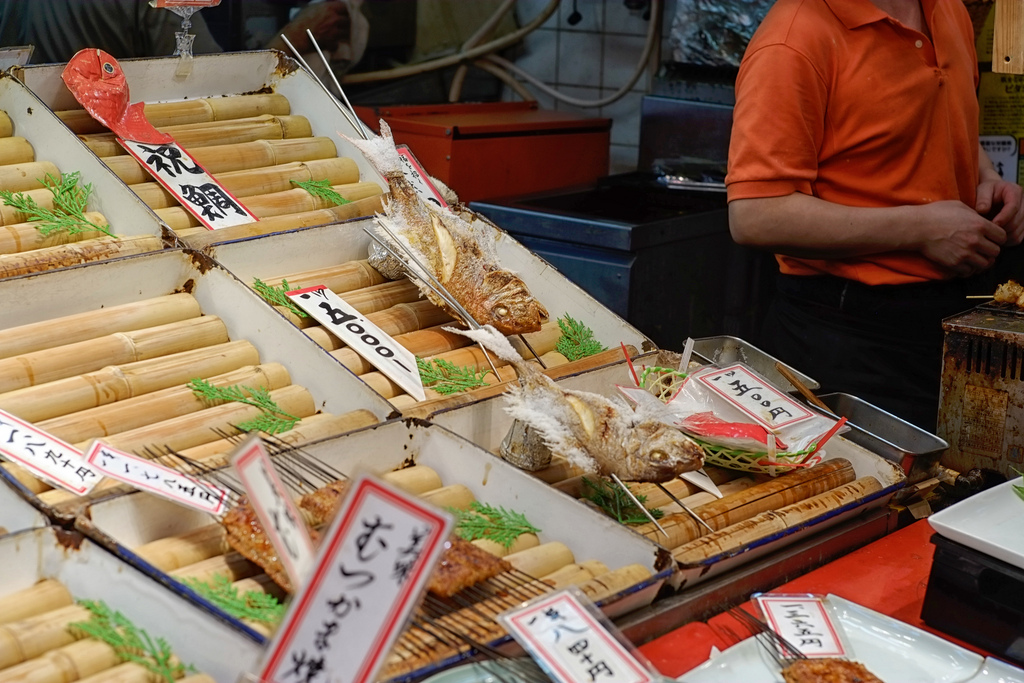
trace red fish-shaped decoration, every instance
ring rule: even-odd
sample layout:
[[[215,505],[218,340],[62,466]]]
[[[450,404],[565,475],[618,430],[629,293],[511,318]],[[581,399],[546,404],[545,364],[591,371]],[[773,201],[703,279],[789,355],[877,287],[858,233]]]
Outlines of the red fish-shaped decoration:
[[[76,100],[97,120],[123,139],[150,144],[162,144],[172,142],[173,137],[160,132],[149,123],[145,116],[143,103],[129,104],[129,90],[125,75],[117,61],[105,51],[89,47],[80,51],[69,61],[62,73],[62,79]]]

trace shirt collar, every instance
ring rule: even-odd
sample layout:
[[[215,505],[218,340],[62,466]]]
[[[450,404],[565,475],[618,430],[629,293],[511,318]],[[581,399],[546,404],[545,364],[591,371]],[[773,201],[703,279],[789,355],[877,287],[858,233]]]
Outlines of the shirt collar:
[[[842,22],[847,29],[854,29],[873,22],[885,20],[889,15],[868,0],[824,0],[831,10]]]

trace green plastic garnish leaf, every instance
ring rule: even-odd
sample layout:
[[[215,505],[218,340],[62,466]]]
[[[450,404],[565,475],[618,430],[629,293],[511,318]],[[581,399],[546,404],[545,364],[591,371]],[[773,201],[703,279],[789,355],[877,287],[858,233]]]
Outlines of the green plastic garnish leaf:
[[[76,622],[67,625],[70,631],[86,637],[91,637],[106,643],[111,646],[122,661],[137,663],[169,683],[174,683],[175,680],[195,671],[194,667],[184,665],[175,658],[167,642],[161,638],[153,639],[145,630],[134,625],[129,619],[119,612],[113,610],[102,601],[81,600],[77,602],[91,613],[88,621]]]
[[[292,290],[292,289],[284,279],[279,287],[275,287],[264,282],[258,278],[254,278],[253,289],[263,298],[270,303],[284,307],[299,317],[304,318],[309,317],[307,313],[298,307],[285,293]]]
[[[456,534],[468,541],[483,539],[491,540],[501,545],[507,550],[519,535],[526,533],[539,534],[540,530],[529,523],[524,514],[508,510],[503,507],[493,507],[474,500],[468,510],[453,508],[447,508],[456,518]]]
[[[475,369],[470,367],[461,367],[440,358],[427,361],[417,357],[417,365],[423,386],[431,388],[441,394],[446,395],[481,387],[486,385],[485,377],[492,371],[484,370],[479,372]]]
[[[637,525],[647,523],[651,520],[643,512],[617,484],[611,484],[602,479],[592,480],[583,476],[582,481],[584,488],[583,498],[592,502],[608,515],[623,524],[630,525]],[[665,514],[661,509],[648,509],[653,519],[659,519]],[[647,496],[634,494],[638,501],[642,504],[646,501]]]
[[[334,205],[341,205],[351,203],[335,190],[328,179],[316,180],[304,181],[290,180],[291,183],[305,190],[310,194]]]
[[[555,350],[571,362],[607,350],[602,344],[597,341],[592,330],[581,322],[566,314],[557,321],[562,334],[555,346]]]
[[[1024,500],[1024,486],[1014,485],[1012,487],[1015,492],[1017,496]],[[1017,475],[1021,475],[1024,476],[1024,472],[1019,471],[1015,468],[1011,467]]]
[[[245,432],[260,431],[273,435],[292,429],[301,418],[285,412],[273,401],[267,389],[260,387],[252,388],[236,385],[221,387],[215,386],[199,377],[190,381],[188,386],[197,397],[213,402],[239,402],[261,410],[261,416],[236,424],[237,429]]]
[[[218,574],[213,576],[212,583],[192,577],[185,577],[182,582],[213,604],[235,617],[265,624],[272,627],[279,624],[284,614],[284,606],[275,596],[257,591],[249,591],[242,593],[232,583],[227,575]]]
[[[98,225],[88,220],[85,215],[88,199],[92,191],[91,184],[78,185],[81,173],[77,172],[63,174],[58,178],[49,173],[40,182],[49,189],[53,197],[53,209],[42,207],[29,194],[0,190],[0,197],[5,205],[12,207],[23,214],[31,221],[40,222],[36,227],[43,237],[61,233],[71,235],[93,231],[99,231],[111,237],[118,238],[106,227]]]

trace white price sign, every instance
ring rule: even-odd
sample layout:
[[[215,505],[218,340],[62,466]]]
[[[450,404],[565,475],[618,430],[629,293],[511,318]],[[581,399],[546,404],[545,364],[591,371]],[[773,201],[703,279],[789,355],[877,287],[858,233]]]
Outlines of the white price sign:
[[[199,481],[173,469],[158,464],[152,461],[113,448],[96,440],[85,453],[85,460],[97,470],[112,478],[183,505],[218,516],[224,514],[228,495],[227,491],[208,483]]]
[[[657,680],[597,619],[581,602],[577,596],[568,591],[561,591],[529,603],[528,607],[498,616],[499,620],[509,632],[534,658],[543,663],[545,670],[561,683],[649,683]]]
[[[315,555],[311,539],[302,517],[273,467],[271,460],[260,438],[254,435],[244,442],[232,456],[231,462],[248,495],[249,502],[253,508],[269,540],[277,552],[293,586],[300,587],[314,565]]]
[[[409,394],[421,402],[426,397],[414,355],[325,286],[321,285],[288,292],[287,296],[297,305]]]
[[[101,481],[102,475],[90,466],[84,459],[81,452],[67,443],[0,409],[0,454],[27,469],[35,475],[63,489],[79,495],[86,495]]]
[[[396,149],[402,161],[404,174],[406,179],[420,197],[422,199],[442,208],[449,206],[440,193],[430,180],[428,175],[410,150],[407,145],[398,145]]]
[[[825,605],[821,599],[811,596],[782,596],[762,595],[755,598],[770,627],[804,655],[810,658],[829,657],[845,657],[849,655],[836,628],[829,616]]]
[[[176,197],[183,207],[191,213],[208,229],[213,230],[259,221],[257,217],[250,213],[241,202],[216,181],[188,152],[176,143],[152,144],[119,139],[120,144],[145,167],[164,188]]]
[[[453,518],[446,512],[365,474],[355,481],[322,545],[313,575],[297,594],[272,644],[258,679],[278,683],[324,683],[340,681],[347,683],[371,683],[401,632],[409,613],[414,609],[453,525]]]
[[[723,369],[715,370],[698,375],[697,379],[710,389],[727,400],[745,414],[770,430],[775,430],[814,417],[814,413],[787,395],[779,391],[741,365],[737,364]]]

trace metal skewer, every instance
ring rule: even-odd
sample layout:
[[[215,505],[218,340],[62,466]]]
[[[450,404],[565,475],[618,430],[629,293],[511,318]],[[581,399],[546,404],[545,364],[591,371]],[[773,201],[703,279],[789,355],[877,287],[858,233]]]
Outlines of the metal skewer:
[[[359,123],[356,126],[364,140],[367,139],[365,128],[347,97],[331,66],[318,44],[311,30],[307,28],[306,32],[308,37],[322,61],[327,72],[330,76],[340,95],[355,121]]]
[[[518,336],[527,348],[533,355],[543,369],[547,369],[547,367],[540,357],[527,340],[523,334],[519,334]]]
[[[660,531],[668,539],[668,534],[653,516],[628,488],[615,473],[611,473],[610,475],[614,480],[637,506]]]
[[[347,121],[364,140],[368,139],[363,126],[357,117],[353,121],[354,111],[352,115],[331,91],[326,86],[314,72],[309,65],[287,37],[281,34],[281,38],[291,51],[300,64],[331,99]]]
[[[673,494],[661,483],[655,483],[674,503],[678,505],[696,521],[705,528],[712,533],[716,530],[709,525],[694,511]]]

